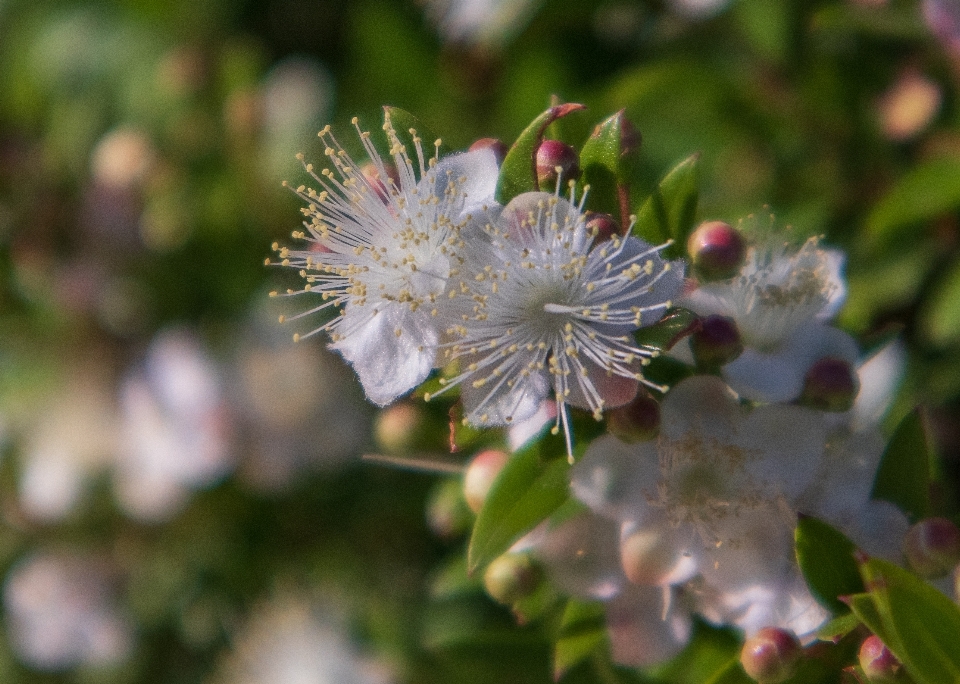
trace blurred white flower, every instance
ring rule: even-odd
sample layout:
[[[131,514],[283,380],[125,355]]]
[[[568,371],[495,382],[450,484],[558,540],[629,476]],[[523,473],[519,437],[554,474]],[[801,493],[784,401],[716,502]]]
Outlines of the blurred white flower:
[[[183,329],[171,329],[158,334],[151,344],[141,369],[132,373],[124,380],[120,392],[122,442],[114,476],[115,490],[121,506],[131,516],[146,520],[163,520],[176,513],[185,502],[191,490],[211,485],[223,477],[233,466],[228,442],[230,430],[223,395],[222,380],[218,371],[193,334]]]
[[[330,352],[313,345],[290,345],[288,336],[278,334],[274,316],[269,327],[254,320],[237,351],[229,399],[237,420],[243,459],[239,474],[244,480],[261,489],[277,489],[290,485],[297,476],[310,471],[337,467],[358,454],[370,435],[371,411],[347,368]]]
[[[730,0],[669,0],[669,3],[674,12],[690,19],[699,20],[704,20],[712,17],[724,11],[730,3]]]
[[[960,2],[956,0],[923,0],[922,9],[924,19],[931,32],[943,43],[945,48],[956,56],[960,56]]]
[[[50,671],[61,670],[80,665],[105,665],[117,663],[127,657],[133,646],[132,624],[120,610],[112,588],[107,564],[93,557],[41,552],[20,561],[9,572],[4,585],[4,604],[10,641],[16,655],[31,667]]]
[[[262,684],[268,682],[278,684],[387,684],[393,679],[385,667],[375,661],[363,658],[334,619],[317,608],[308,597],[288,595],[260,605],[254,612],[236,637],[231,652],[225,659],[219,671],[212,680],[216,684]]]
[[[748,250],[746,261],[739,274],[732,279],[702,284],[686,296],[681,303],[701,316],[718,315],[733,318],[745,347],[741,355],[721,368],[723,376],[737,393],[749,399],[769,402],[788,401],[797,398],[803,389],[806,373],[816,361],[828,357],[847,362],[852,369],[857,365],[859,350],[850,335],[825,324],[839,311],[845,299],[846,287],[842,275],[843,258],[842,252],[820,248],[817,238],[810,238],[797,250],[773,235],[765,243],[752,245]]]
[[[35,422],[26,431],[23,444],[21,468],[18,489],[22,506],[27,515],[40,521],[54,521],[64,517],[74,510],[81,498],[86,481],[98,471],[107,467],[115,457],[118,445],[118,428],[115,407],[106,370],[91,362],[74,369],[41,409],[35,413]]]
[[[318,176],[311,165],[305,165],[322,190],[300,186],[296,191],[308,205],[303,211],[306,231],[293,234],[309,243],[307,250],[292,250],[276,246],[282,265],[297,268],[306,281],[304,290],[290,294],[310,293],[322,302],[294,319],[333,307],[337,315],[308,334],[329,331],[333,348],[352,364],[369,399],[382,407],[419,385],[434,367],[440,334],[438,308],[451,272],[459,266],[460,231],[469,213],[491,199],[496,186],[498,169],[493,151],[484,150],[449,156],[441,160],[426,159],[419,138],[415,139],[415,150],[409,152],[400,142],[388,115],[384,125],[391,148],[389,161],[383,159],[370,141],[370,134],[355,127],[371,162],[363,168],[341,147],[327,127],[321,133],[333,171],[326,169]]]
[[[425,5],[426,14],[437,26],[444,39],[449,42],[471,45],[496,46],[504,44],[521,31],[536,10],[542,0],[421,0]]]
[[[467,421],[475,425],[510,425],[532,417],[553,389],[557,410],[557,423],[563,427],[571,451],[567,404],[590,410],[598,420],[602,410],[630,402],[641,383],[648,383],[640,372],[643,363],[657,352],[637,345],[631,334],[639,327],[657,322],[680,290],[683,278],[682,265],[663,261],[659,249],[631,236],[594,244],[581,207],[548,192],[529,192],[515,197],[497,216],[496,210],[476,222],[465,236],[464,262],[449,292],[447,333],[454,341],[446,345],[446,357],[460,362],[462,372],[444,385],[448,387],[460,385]]]

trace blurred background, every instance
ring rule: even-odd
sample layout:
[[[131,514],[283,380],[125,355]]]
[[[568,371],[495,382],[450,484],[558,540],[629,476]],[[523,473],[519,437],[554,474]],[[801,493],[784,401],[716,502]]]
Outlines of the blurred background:
[[[487,135],[511,141],[555,96],[590,108],[563,120],[555,133],[579,146],[599,120],[623,108],[644,137],[634,207],[668,169],[694,151],[702,153],[701,219],[772,221],[848,250],[849,299],[839,322],[871,350],[899,333],[910,357],[892,421],[920,403],[926,409],[940,455],[947,509],[960,472],[960,4],[955,0],[196,0],[0,0],[0,679],[4,682],[269,682],[357,684],[551,681],[548,639],[535,627],[520,627],[478,590],[450,596],[435,568],[461,559],[469,517],[455,477],[392,469],[359,456],[444,451],[446,412],[409,401],[379,412],[365,402],[351,370],[316,337],[295,346],[269,293],[289,275],[263,266],[271,244],[299,227],[298,201],[280,181],[305,182],[294,154],[320,159],[316,131],[328,122],[347,139],[352,115],[377,132],[384,103],[410,110],[455,150]]]

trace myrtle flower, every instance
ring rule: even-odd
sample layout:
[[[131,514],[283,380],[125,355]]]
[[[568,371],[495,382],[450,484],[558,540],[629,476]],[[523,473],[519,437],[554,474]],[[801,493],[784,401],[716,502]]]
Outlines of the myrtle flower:
[[[737,358],[723,367],[723,376],[734,390],[748,399],[773,402],[793,400],[802,393],[806,374],[813,364],[823,358],[840,359],[855,368],[858,354],[857,345],[849,335],[825,324],[838,312],[845,298],[846,290],[842,275],[843,256],[840,252],[821,248],[817,237],[810,238],[797,249],[771,236],[765,243],[750,246],[740,273],[732,279],[702,284],[684,298],[683,305],[703,316],[718,315],[733,318],[745,349]]]
[[[628,445],[611,436],[597,439],[573,469],[571,487],[575,496],[595,511],[622,523],[621,553],[635,556],[639,565],[630,574],[635,584],[676,584],[701,573],[722,588],[736,588],[752,578],[744,576],[742,562],[725,562],[725,556],[751,547],[758,525],[792,530],[796,518],[792,503],[808,484],[814,467],[822,456],[825,433],[819,413],[797,406],[771,405],[748,411],[739,405],[731,390],[715,377],[699,376],[685,380],[672,389],[662,404],[661,434],[657,440]],[[790,559],[789,546],[783,554],[771,551],[771,562],[780,555]],[[768,568],[758,567],[754,579],[761,578]]]
[[[370,162],[364,166],[353,159],[339,144],[328,126],[320,132],[331,167],[316,174],[312,164],[303,164],[320,189],[299,187],[294,191],[308,204],[303,210],[305,231],[296,231],[293,236],[309,243],[305,250],[293,250],[274,244],[282,265],[297,268],[306,283],[301,291],[287,294],[313,293],[321,302],[293,319],[333,308],[337,314],[303,337],[327,330],[334,348],[354,367],[369,399],[383,407],[422,382],[434,366],[439,339],[438,306],[450,276],[459,267],[460,232],[471,212],[493,196],[498,170],[493,151],[483,150],[427,160],[420,139],[414,134],[415,158],[400,141],[388,114],[384,126],[390,145],[389,160],[381,157],[367,133],[352,121]]]
[[[598,241],[587,229],[582,207],[554,194],[533,191],[514,198],[501,212],[493,210],[464,233],[465,257],[459,276],[447,290],[450,341],[444,348],[448,359],[460,362],[460,373],[446,383],[446,387],[461,385],[467,422],[476,425],[510,425],[532,417],[553,389],[557,410],[555,432],[562,425],[571,450],[567,405],[589,409],[598,420],[603,409],[630,401],[645,380],[640,369],[657,351],[637,344],[631,334],[641,326],[656,322],[682,286],[683,270],[680,264],[665,262],[655,248],[636,238],[614,236],[608,241]]]

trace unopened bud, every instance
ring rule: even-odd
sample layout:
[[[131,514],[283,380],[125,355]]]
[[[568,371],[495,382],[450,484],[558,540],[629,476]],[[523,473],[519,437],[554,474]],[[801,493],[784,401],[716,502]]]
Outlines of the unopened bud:
[[[627,404],[607,411],[607,428],[609,432],[624,442],[633,443],[648,440],[658,436],[660,425],[660,404],[648,393],[641,390],[633,400]]]
[[[739,331],[733,318],[717,315],[709,315],[700,319],[700,328],[695,330],[690,339],[691,350],[698,365],[706,368],[715,369],[736,359],[743,352],[743,344]]]
[[[472,461],[468,467],[465,475],[463,489],[466,502],[475,513],[479,512],[494,481],[510,458],[505,452],[497,450],[487,450],[478,454]]]
[[[598,244],[607,241],[615,235],[619,235],[621,230],[620,224],[610,215],[605,213],[598,213],[590,212],[587,216],[586,227],[588,234],[594,236],[594,244]]]
[[[802,647],[795,635],[791,631],[767,626],[745,641],[741,654],[741,663],[748,676],[761,684],[777,684],[788,679],[793,675],[802,653]]]
[[[910,528],[904,540],[904,549],[909,565],[917,574],[930,578],[946,576],[960,561],[960,529],[950,520],[940,517],[932,517],[920,521]]]
[[[502,163],[509,149],[507,145],[501,140],[494,138],[481,138],[469,146],[468,151],[475,151],[485,149],[490,149],[494,154],[498,164]]]
[[[900,662],[877,636],[872,635],[863,641],[859,651],[858,658],[861,669],[870,684],[895,684],[904,680],[901,674],[902,666]]]
[[[735,276],[743,265],[746,253],[746,243],[741,233],[724,221],[710,221],[701,224],[690,236],[687,243],[687,249],[697,274],[704,280],[723,280]]]
[[[426,519],[429,527],[437,536],[443,539],[453,539],[467,532],[472,522],[472,517],[464,499],[462,489],[457,478],[446,478],[437,484],[431,493],[426,506]]]
[[[554,140],[543,140],[536,151],[536,168],[538,181],[542,189],[546,186],[554,186],[559,176],[562,183],[579,178],[580,174],[579,155],[572,147],[560,141]]]
[[[662,585],[677,564],[677,554],[674,545],[670,543],[669,535],[665,535],[655,530],[638,530],[623,538],[620,545],[621,564],[625,575],[630,582],[639,585]]]
[[[803,390],[800,399],[800,403],[819,410],[831,412],[844,412],[851,409],[859,391],[859,381],[855,371],[847,361],[833,357],[824,357],[815,362],[806,373]]]
[[[484,574],[484,585],[489,595],[501,604],[512,605],[518,601],[533,594],[539,587],[543,577],[543,572],[539,564],[527,553],[506,553],[491,562]]]
[[[409,403],[399,403],[383,410],[376,417],[374,427],[374,437],[379,448],[388,453],[409,453],[417,443],[417,436],[424,424],[424,413],[419,407]]]

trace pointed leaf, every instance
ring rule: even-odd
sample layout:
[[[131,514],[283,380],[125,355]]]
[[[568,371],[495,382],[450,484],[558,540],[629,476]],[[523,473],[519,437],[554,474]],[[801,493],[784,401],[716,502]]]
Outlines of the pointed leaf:
[[[846,614],[832,619],[820,627],[815,634],[818,640],[836,643],[859,626],[862,621],[852,612],[847,612]],[[845,603],[849,609],[849,603],[845,602]]]
[[[473,573],[507,550],[518,538],[538,524],[564,503],[569,496],[568,485],[569,464],[565,458],[544,459],[541,453],[541,441],[514,454],[493,483],[475,524],[468,549],[468,571]]]
[[[960,607],[923,579],[889,562],[877,559],[871,559],[861,564],[860,569],[881,621],[887,638],[881,637],[889,648],[903,663],[909,674],[920,684],[938,684],[947,682],[960,683]]]
[[[888,501],[896,505],[914,521],[928,516],[930,511],[929,490],[931,449],[922,416],[919,411],[915,410],[904,418],[895,430],[881,460],[875,479],[871,497]]]
[[[553,666],[554,679],[559,681],[567,671],[606,646],[607,639],[605,609],[602,603],[583,601],[573,598],[568,602],[563,614],[555,646]]]
[[[571,103],[551,107],[536,118],[521,134],[508,152],[500,168],[500,175],[496,192],[496,198],[499,203],[505,204],[521,193],[539,190],[537,178],[535,157],[537,149],[542,141],[545,130],[553,121],[572,112],[585,109],[584,105]]]
[[[583,184],[589,187],[586,204],[590,210],[612,214],[625,226],[629,220],[629,189],[628,166],[624,151],[628,147],[636,147],[636,141],[623,139],[637,136],[622,110],[598,124],[580,151],[580,164]]]
[[[694,226],[699,192],[699,154],[694,154],[683,161],[671,170],[637,212],[637,219],[633,229],[633,234],[655,245],[663,243],[670,239],[674,240],[674,244],[663,252],[666,258],[678,258],[683,255],[686,241]]]
[[[798,522],[795,532],[795,547],[798,564],[811,592],[818,602],[835,613],[846,612],[848,608],[838,597],[863,591],[863,585],[854,556],[857,547],[843,534],[821,520],[811,517],[803,517]]]
[[[634,334],[635,339],[640,346],[651,347],[663,350],[669,350],[684,337],[696,331],[699,326],[699,317],[691,311],[680,307],[675,307],[668,310],[657,323],[638,329]]]

